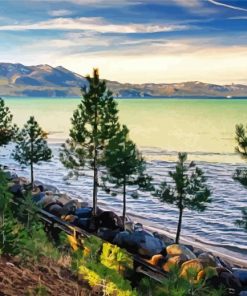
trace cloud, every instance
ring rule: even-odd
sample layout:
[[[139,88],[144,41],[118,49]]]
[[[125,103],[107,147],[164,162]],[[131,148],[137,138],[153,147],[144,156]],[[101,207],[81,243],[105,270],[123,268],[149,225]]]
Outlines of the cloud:
[[[247,16],[237,16],[233,17],[229,17],[228,19],[235,20],[247,20]]]
[[[203,8],[204,5],[202,5],[206,3],[200,0],[173,0],[176,4],[187,8],[190,9]],[[214,0],[206,0],[209,2],[213,4],[218,6],[222,6],[228,8],[241,11],[247,11],[247,9],[232,5],[231,5]]]
[[[202,7],[202,2],[199,0],[173,0],[173,3],[174,1],[176,5],[182,6],[188,8],[197,8]]]
[[[85,5],[98,6],[102,7],[103,6],[115,6],[132,5],[136,5],[144,3],[148,3],[151,1],[147,0],[62,0],[64,1],[56,0],[30,0],[28,1],[37,2],[43,2],[59,4],[62,2],[72,3],[73,4],[85,6]],[[160,2],[163,0],[153,0],[153,2]]]
[[[201,0],[172,0],[174,4],[187,10],[192,14],[202,16],[206,16],[210,14],[215,14],[217,11],[214,9],[210,8],[207,6],[205,6],[205,0],[204,2]]]
[[[39,41],[39,43],[28,44],[23,46],[23,50],[30,52],[43,53],[47,52],[54,53],[56,52],[58,56],[59,55],[68,54],[66,53],[72,54],[80,52],[91,52],[96,51],[103,50],[103,48],[110,48],[114,43],[114,38],[103,38],[103,36],[91,36],[93,37],[84,36],[81,34],[66,34],[63,39],[51,39],[53,40],[45,39]]]
[[[62,65],[67,68],[73,71],[83,75],[90,73],[93,67],[99,67],[102,78],[124,82],[138,83],[149,82],[162,83],[178,82],[196,80],[221,84],[234,82],[237,83],[247,83],[247,45],[237,46],[222,45],[216,42],[217,38],[203,38],[167,40],[159,39],[135,40],[121,36],[109,36],[96,35],[90,38],[78,32],[65,34],[64,39],[46,40],[42,40],[38,43],[28,44],[21,46],[13,47],[8,51],[0,49],[0,53],[3,60],[13,62],[19,62],[30,65],[40,63],[50,64],[54,66]]]
[[[58,17],[67,16],[72,14],[72,11],[64,9],[59,9],[61,10],[55,10],[49,11],[49,15],[54,17]]]
[[[123,5],[124,3],[127,4],[140,4],[144,2],[143,0],[141,1],[142,0],[137,1],[139,0],[64,0],[67,2],[73,3],[81,5],[95,4],[108,5],[114,6],[115,5]]]
[[[247,12],[247,9],[236,6],[234,6],[220,2],[213,0],[209,0],[207,1],[218,6],[223,6],[223,7],[232,9],[236,10],[243,11]]]
[[[137,24],[133,23],[129,24],[114,24],[107,22],[102,18],[98,17],[93,18],[84,17],[79,18],[58,18],[46,21],[35,23],[26,24],[10,25],[6,25],[0,26],[0,31],[15,31],[38,30],[78,30],[93,31],[101,33],[147,33],[164,32],[168,32],[186,30],[191,27],[187,25],[177,25],[173,24],[169,25],[159,24]]]

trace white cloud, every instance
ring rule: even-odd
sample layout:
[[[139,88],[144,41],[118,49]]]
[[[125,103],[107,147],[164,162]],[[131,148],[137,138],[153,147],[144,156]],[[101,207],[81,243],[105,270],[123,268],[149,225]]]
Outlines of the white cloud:
[[[237,20],[247,20],[247,16],[237,16],[233,17],[229,17],[228,19]]]
[[[49,15],[51,16],[58,17],[67,16],[72,14],[72,11],[64,9],[59,9],[61,10],[55,10],[49,11]]]
[[[32,44],[28,44],[23,47],[24,51],[31,52],[35,51],[38,55],[38,53],[42,54],[46,52],[54,53],[57,52],[57,55],[67,54],[71,54],[79,52],[86,52],[89,48],[92,52],[94,47],[104,47],[109,48],[112,44],[114,42],[114,38],[105,38],[98,36],[84,36],[81,34],[67,34],[64,39],[42,40],[38,43]]]
[[[5,31],[14,31],[37,30],[80,30],[93,31],[103,33],[143,33],[166,32],[177,31],[181,30],[185,30],[191,27],[187,25],[177,25],[173,24],[169,25],[157,24],[133,24],[135,23],[120,25],[122,24],[114,24],[106,22],[103,18],[96,18],[82,17],[73,19],[71,18],[58,18],[46,21],[35,23],[26,24],[10,25],[6,25],[0,26],[0,30]]]
[[[242,11],[246,11],[247,13],[247,9],[236,6],[231,5],[224,3],[213,0],[209,0],[207,1],[218,6],[222,6],[223,7],[232,9]]]
[[[131,4],[138,4],[144,2],[143,0],[142,1],[134,0],[66,0],[64,1],[69,2],[81,5],[95,4],[108,5],[123,5],[124,3]]]
[[[205,0],[172,0],[177,6],[182,7],[187,10],[192,14],[196,15],[205,16],[213,14],[214,14],[218,11],[216,9],[205,6]]]
[[[202,7],[202,2],[199,0],[173,0],[177,5],[182,6],[188,8],[197,8]]]
[[[85,5],[100,6],[98,7],[105,6],[116,6],[131,5],[135,5],[145,3],[150,3],[150,0],[63,0],[62,2],[65,2],[83,6]],[[45,2],[56,3],[60,4],[61,3],[61,0],[30,0],[28,1],[37,2]],[[157,2],[159,3],[164,1],[162,0],[153,0],[153,3]]]
[[[194,9],[203,8],[204,4],[205,4],[205,0],[173,0],[176,4],[187,8],[192,10]],[[217,0],[206,0],[209,2],[213,4],[218,6],[222,6],[228,8],[236,10],[245,11],[247,11],[247,9],[238,6],[232,5],[230,5]]]

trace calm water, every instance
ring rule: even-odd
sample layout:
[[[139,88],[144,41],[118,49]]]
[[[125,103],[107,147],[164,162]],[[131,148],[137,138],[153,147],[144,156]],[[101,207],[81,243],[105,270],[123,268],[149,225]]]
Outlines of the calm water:
[[[148,169],[158,183],[166,178],[169,170],[173,168],[178,151],[189,151],[189,159],[196,160],[197,164],[204,170],[208,179],[208,183],[213,192],[213,202],[205,212],[199,214],[188,211],[185,213],[183,235],[190,236],[206,243],[222,247],[234,253],[234,255],[247,261],[247,234],[234,226],[234,222],[240,215],[240,208],[247,205],[247,190],[232,180],[232,175],[236,167],[245,165],[234,152],[234,132],[236,123],[247,123],[247,100],[204,100],[154,99],[146,100],[131,100],[119,100],[120,118],[130,129],[132,138],[142,150],[148,161]],[[20,125],[24,123],[30,115],[34,115],[44,129],[50,132],[50,138],[55,156],[51,164],[43,164],[38,167],[36,173],[39,179],[56,185],[60,190],[68,192],[74,196],[90,200],[91,193],[91,177],[85,176],[79,180],[63,181],[67,173],[59,162],[58,157],[59,142],[63,141],[68,135],[71,116],[80,99],[24,99],[6,99],[6,103],[14,114],[15,122]],[[128,212],[140,218],[144,219],[146,223],[160,229],[165,229],[174,233],[178,214],[176,209],[160,202],[148,195],[144,195],[138,200],[129,199]],[[110,204],[115,208],[121,209],[121,197],[113,198],[100,191],[99,199],[102,204]],[[9,158],[10,148],[0,158],[0,162],[8,164],[12,169],[20,170],[18,166]],[[24,168],[19,174],[28,175],[28,171]]]

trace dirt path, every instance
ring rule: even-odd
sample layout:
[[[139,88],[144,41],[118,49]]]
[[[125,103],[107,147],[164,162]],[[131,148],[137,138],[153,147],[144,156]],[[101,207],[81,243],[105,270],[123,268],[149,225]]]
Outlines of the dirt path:
[[[100,295],[100,293],[96,291],[92,291],[85,282],[79,280],[72,274],[70,270],[53,261],[44,258],[39,264],[30,264],[26,267],[21,266],[18,261],[12,258],[0,257],[0,296],[5,295],[18,296],[27,295],[31,296],[38,295],[43,296],[47,295],[62,296],[89,296]]]

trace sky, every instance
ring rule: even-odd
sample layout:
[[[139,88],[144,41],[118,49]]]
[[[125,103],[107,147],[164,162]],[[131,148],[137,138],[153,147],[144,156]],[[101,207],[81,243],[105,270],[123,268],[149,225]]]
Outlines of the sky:
[[[27,65],[48,64],[52,66],[62,66],[77,73],[84,75],[90,74],[95,66],[99,69],[101,78],[122,82],[139,83],[168,83],[188,81],[198,81],[221,84],[242,83],[247,84],[247,0],[76,0],[0,0],[0,62],[21,63]]]

